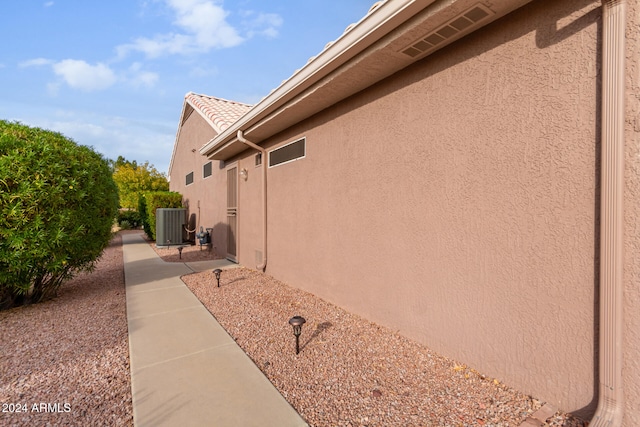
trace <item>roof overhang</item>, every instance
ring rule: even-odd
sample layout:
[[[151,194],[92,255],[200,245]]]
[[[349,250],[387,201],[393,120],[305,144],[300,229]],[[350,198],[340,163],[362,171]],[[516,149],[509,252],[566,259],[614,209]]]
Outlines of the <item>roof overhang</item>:
[[[242,130],[245,138],[255,143],[259,143],[285,129],[366,88],[531,1],[530,0],[388,0],[375,4],[367,15],[358,22],[347,28],[340,38],[328,44],[320,54],[310,59],[305,66],[298,70],[232,125],[201,148],[200,153],[216,160],[226,160],[249,148],[237,139],[237,131]],[[459,25],[466,17],[471,17],[469,23]],[[481,18],[475,21],[473,13]],[[475,14],[479,8],[484,12]]]

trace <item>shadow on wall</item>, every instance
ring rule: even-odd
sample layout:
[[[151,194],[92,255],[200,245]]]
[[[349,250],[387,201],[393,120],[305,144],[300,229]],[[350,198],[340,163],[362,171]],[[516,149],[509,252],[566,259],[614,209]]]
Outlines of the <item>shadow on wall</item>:
[[[198,216],[194,213],[191,213],[185,226],[186,241],[196,245],[200,244],[196,234],[200,232],[200,227],[204,231],[210,231],[210,242],[217,255],[227,258],[230,240],[232,242],[231,247],[233,250],[233,254],[237,256],[235,252],[236,243],[236,237],[228,223],[219,222],[213,226],[198,220]],[[188,202],[184,204],[188,207]]]
[[[197,219],[197,217],[195,213],[191,213],[187,222],[186,228],[185,233],[186,231],[186,240],[193,243],[197,244],[196,238],[196,234],[200,230],[196,229],[197,225],[196,217]]]
[[[222,257],[226,257],[227,253],[227,247],[228,225],[224,223],[218,223],[213,227],[210,225],[201,223],[200,225],[203,229],[203,231],[210,231],[210,244],[215,248],[215,252]],[[196,237],[195,242],[196,246],[199,244],[199,240]],[[198,230],[199,233],[199,227]]]
[[[227,256],[230,242],[232,247],[233,253],[236,256],[236,236],[231,230],[231,226],[227,223],[219,222],[214,225],[202,221],[202,213],[199,201],[192,206],[190,199],[183,198],[183,205],[187,210],[188,219],[185,228],[185,237],[188,242],[198,245],[199,241],[197,236],[201,227],[204,232],[209,231],[211,244],[216,249],[216,253],[225,257]],[[232,239],[227,239],[229,235]]]

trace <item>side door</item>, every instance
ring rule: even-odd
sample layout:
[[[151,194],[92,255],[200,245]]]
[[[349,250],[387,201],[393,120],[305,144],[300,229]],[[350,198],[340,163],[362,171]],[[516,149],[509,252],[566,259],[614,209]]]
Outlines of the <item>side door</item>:
[[[237,263],[238,220],[238,168],[237,164],[227,167],[227,251],[226,258]]]

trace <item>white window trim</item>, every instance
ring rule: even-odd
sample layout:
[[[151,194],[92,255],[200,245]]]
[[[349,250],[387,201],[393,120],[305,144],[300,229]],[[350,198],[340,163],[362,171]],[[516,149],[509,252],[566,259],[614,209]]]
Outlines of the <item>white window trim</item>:
[[[212,161],[206,162],[208,163],[203,164],[202,169],[202,174],[203,180],[211,178],[213,175],[213,166]],[[207,164],[211,164],[211,173],[209,176],[205,176],[205,167]]]
[[[298,138],[288,143],[286,143],[273,149],[268,151],[267,162],[268,168],[272,168],[280,166],[300,160],[306,158],[307,149],[306,144],[306,136],[304,137]],[[299,142],[299,141],[304,140],[304,156],[299,157],[271,166],[270,163],[270,156],[272,152],[280,149],[292,144]],[[263,161],[264,163],[264,158]]]

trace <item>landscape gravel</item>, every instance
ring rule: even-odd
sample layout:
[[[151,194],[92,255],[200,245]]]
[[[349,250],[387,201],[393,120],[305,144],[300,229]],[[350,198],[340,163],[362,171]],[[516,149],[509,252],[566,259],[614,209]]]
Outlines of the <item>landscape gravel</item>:
[[[181,246],[182,250],[178,251],[178,246],[159,247],[158,248],[154,242],[150,240],[144,235],[147,241],[158,255],[166,262],[187,262],[204,261],[225,258],[220,255],[209,245],[194,245],[186,244]]]
[[[309,293],[289,286],[265,274],[245,268],[224,270],[219,289],[211,271],[182,276],[185,283],[288,401],[311,426],[518,426],[545,403],[511,388],[494,378],[488,377],[470,367],[434,353],[429,349],[393,331],[350,313]],[[547,426],[582,426],[587,425],[581,420],[559,412],[545,421]],[[294,315],[302,315],[306,320],[300,338],[300,353],[296,356],[294,331],[287,321]]]
[[[0,405],[0,426],[129,426],[133,424],[123,260],[121,240],[119,236],[113,239],[103,254],[94,272],[81,274],[61,287],[56,298],[46,302],[0,312]]]
[[[183,276],[183,280],[280,392],[312,427],[358,426],[518,426],[544,403],[458,362],[441,356],[396,332],[350,313],[311,294],[287,285],[266,274],[243,267],[223,271],[220,288],[213,286],[215,279],[211,271]],[[7,411],[0,412],[0,426],[133,426],[123,262],[121,240],[118,235],[112,241],[93,272],[83,274],[62,286],[56,299],[43,303],[0,312],[0,402]],[[216,254],[194,246],[185,248],[180,258],[175,248],[158,249],[151,243],[157,254],[169,262],[185,262],[219,258]],[[586,422],[558,411],[546,420],[546,426],[586,427]],[[295,314],[307,318],[300,337],[300,354],[295,354],[295,339],[288,321]]]

